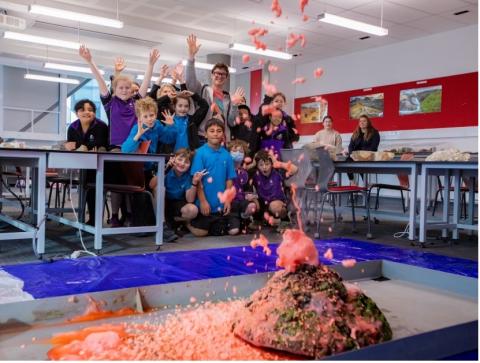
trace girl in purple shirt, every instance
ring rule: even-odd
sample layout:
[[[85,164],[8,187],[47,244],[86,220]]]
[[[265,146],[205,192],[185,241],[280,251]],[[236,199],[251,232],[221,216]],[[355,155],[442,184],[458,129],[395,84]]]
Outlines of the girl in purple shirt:
[[[122,144],[127,138],[131,129],[137,122],[137,118],[135,114],[135,100],[145,97],[152,76],[153,68],[160,55],[157,49],[151,51],[148,64],[143,81],[136,95],[132,87],[133,83],[132,79],[126,76],[120,75],[114,78],[112,83],[113,95],[109,90],[103,77],[93,60],[90,51],[84,44],[79,49],[79,54],[88,64],[98,84],[101,100],[109,121],[109,149],[119,151]],[[110,222],[113,228],[123,226],[119,219],[118,215],[122,202],[122,195],[118,193],[111,193],[112,215]],[[117,184],[121,184],[123,180],[121,172],[117,172],[118,176]]]

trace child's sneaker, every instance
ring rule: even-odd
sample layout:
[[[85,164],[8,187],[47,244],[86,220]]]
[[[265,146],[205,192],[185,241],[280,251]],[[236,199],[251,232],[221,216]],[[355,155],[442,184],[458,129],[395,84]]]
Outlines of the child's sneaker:
[[[116,228],[121,227],[123,226],[122,222],[119,220],[117,216],[112,216],[109,222],[112,228]]]

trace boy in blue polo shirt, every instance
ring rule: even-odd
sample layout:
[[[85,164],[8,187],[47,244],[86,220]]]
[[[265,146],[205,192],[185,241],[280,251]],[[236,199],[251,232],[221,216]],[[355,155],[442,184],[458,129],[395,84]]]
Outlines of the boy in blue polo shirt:
[[[204,174],[199,172],[192,177],[190,174],[190,170],[193,154],[190,150],[181,147],[170,160],[168,164],[172,166],[165,176],[165,187],[166,191],[165,206],[165,214],[167,223],[172,227],[178,222],[189,222],[197,216],[198,212],[198,208],[194,203],[196,196],[198,186]]]
[[[207,121],[205,128],[205,134],[208,141],[203,146],[197,149],[193,161],[190,174],[193,176],[198,172],[203,172],[206,174],[202,179],[197,188],[197,198],[196,203],[200,210],[200,214],[194,219],[189,227],[191,233],[198,237],[202,237],[209,234],[216,235],[222,235],[228,230],[227,221],[224,217],[230,213],[231,206],[231,202],[221,203],[218,197],[218,193],[223,192],[233,186],[233,181],[236,177],[233,159],[228,151],[222,146],[225,128],[224,123],[220,120],[213,118]]]

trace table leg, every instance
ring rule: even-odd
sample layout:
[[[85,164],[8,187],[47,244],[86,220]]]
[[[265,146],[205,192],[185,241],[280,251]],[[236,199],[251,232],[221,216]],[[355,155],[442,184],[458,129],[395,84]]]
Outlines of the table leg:
[[[419,242],[423,244],[426,242],[427,224],[427,194],[428,172],[428,168],[423,164],[420,177],[420,214],[419,237]]]
[[[94,246],[95,250],[102,250],[102,240],[103,218],[104,200],[103,196],[104,172],[104,159],[100,156],[98,160],[97,167],[96,175],[95,196],[95,223],[94,227],[95,229],[94,242]]]
[[[468,180],[468,205],[467,214],[468,212],[467,224],[472,225],[474,224],[475,202],[475,177],[470,177]],[[469,235],[470,235],[474,232],[471,230],[469,230]]]
[[[416,218],[416,206],[417,184],[417,164],[414,163],[411,168],[410,182],[409,203],[409,240],[411,241],[415,240],[416,224],[415,222]]]
[[[447,224],[449,223],[450,203],[450,170],[446,168],[445,173],[444,186],[443,195],[444,199],[443,206],[443,213],[442,218],[443,222]],[[442,231],[442,238],[447,238],[448,236],[448,228],[443,228]]]
[[[43,157],[39,157],[38,163],[37,180],[37,214],[36,223],[37,229],[36,233],[37,243],[37,254],[45,254],[45,234],[46,212],[45,198],[46,180],[46,155],[41,156]]]
[[[163,202],[165,199],[164,176],[165,160],[163,157],[158,163],[156,198],[156,227],[157,227],[155,239],[155,244],[159,246],[163,244],[163,233],[164,211],[164,204]]]
[[[461,190],[460,192],[461,183],[460,170],[456,169],[455,171],[454,169],[454,183],[453,216],[453,222],[455,225],[452,232],[452,239],[454,240],[458,240],[458,230],[457,225],[459,224],[460,208],[460,200]]]
[[[82,169],[80,169],[79,177],[78,192],[78,218],[80,223],[84,223],[85,221],[85,206],[83,202],[85,198],[85,194],[86,174],[86,170]]]

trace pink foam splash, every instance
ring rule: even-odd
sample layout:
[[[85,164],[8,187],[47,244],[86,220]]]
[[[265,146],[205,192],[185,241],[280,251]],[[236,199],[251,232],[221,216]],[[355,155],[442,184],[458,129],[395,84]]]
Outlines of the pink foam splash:
[[[299,230],[287,229],[284,233],[282,242],[277,250],[278,257],[276,263],[277,267],[282,267],[289,272],[294,272],[300,264],[318,265],[318,252],[312,240],[303,232]]]

